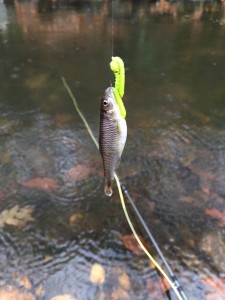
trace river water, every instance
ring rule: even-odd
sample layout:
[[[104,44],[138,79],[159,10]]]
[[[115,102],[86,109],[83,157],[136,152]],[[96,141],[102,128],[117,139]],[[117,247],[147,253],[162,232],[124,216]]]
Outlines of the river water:
[[[58,295],[70,295],[72,299],[82,300],[103,299],[137,299],[144,300],[177,299],[173,293],[162,293],[158,275],[145,256],[136,254],[137,246],[132,249],[124,242],[124,237],[131,238],[116,189],[111,198],[106,198],[103,191],[102,166],[100,156],[76,112],[61,79],[65,77],[96,137],[99,129],[99,110],[101,95],[114,79],[109,67],[112,54],[124,58],[126,69],[125,103],[127,111],[128,137],[118,172],[189,298],[200,300],[225,299],[225,240],[224,236],[225,218],[225,58],[225,6],[218,1],[199,2],[195,1],[160,2],[140,1],[24,1],[0,1],[0,232],[0,296],[5,300],[12,293],[15,299],[28,299],[49,300]],[[106,273],[100,273],[102,284],[95,284],[89,275],[95,263],[99,263]],[[133,213],[132,219],[140,234],[148,241]],[[151,253],[161,262],[150,242]]]

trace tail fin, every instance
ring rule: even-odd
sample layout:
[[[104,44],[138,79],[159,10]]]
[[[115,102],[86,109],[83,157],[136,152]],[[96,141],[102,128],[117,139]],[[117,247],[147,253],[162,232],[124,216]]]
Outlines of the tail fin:
[[[105,195],[109,197],[112,196],[113,192],[112,187],[112,182],[110,181],[106,181],[105,184],[104,189]]]

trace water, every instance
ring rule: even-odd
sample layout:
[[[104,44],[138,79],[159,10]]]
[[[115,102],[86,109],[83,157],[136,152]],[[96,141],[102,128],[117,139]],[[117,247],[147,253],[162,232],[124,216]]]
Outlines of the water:
[[[111,38],[112,26],[110,2],[17,1],[13,3],[0,3],[0,167],[1,171],[0,182],[0,295],[11,286],[35,299],[50,300],[54,295],[69,294],[79,300],[94,299],[163,299],[156,285],[152,290],[153,283],[158,277],[145,256],[137,256],[124,246],[122,236],[130,234],[116,190],[110,199],[104,197],[101,159],[76,112],[61,80],[61,76],[65,77],[96,136],[98,136],[100,98],[104,90],[114,79],[109,67],[112,49]],[[123,57],[126,67],[126,83],[125,102],[127,110],[128,138],[120,168],[118,172],[132,196],[170,264],[183,286],[189,299],[224,299],[224,256],[225,140],[225,110],[224,97],[225,7],[220,2],[149,2],[115,1],[114,6],[114,54]],[[106,275],[104,283],[98,286],[90,282],[90,270],[96,261],[105,268]],[[118,279],[125,272],[131,286],[123,286]],[[145,235],[134,219],[133,220],[141,235]],[[153,248],[150,253],[157,256]]]

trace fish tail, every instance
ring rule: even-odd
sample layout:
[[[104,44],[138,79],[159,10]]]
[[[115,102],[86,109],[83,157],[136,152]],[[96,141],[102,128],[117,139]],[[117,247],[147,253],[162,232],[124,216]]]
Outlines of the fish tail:
[[[106,180],[105,183],[104,189],[105,195],[109,197],[112,196],[113,192],[112,187],[112,181]]]

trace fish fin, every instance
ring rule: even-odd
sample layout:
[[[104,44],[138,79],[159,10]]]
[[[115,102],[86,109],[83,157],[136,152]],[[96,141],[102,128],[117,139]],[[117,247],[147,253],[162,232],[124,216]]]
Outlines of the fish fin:
[[[112,182],[108,181],[106,181],[105,184],[104,189],[105,195],[109,197],[112,196],[113,192],[112,187]]]

